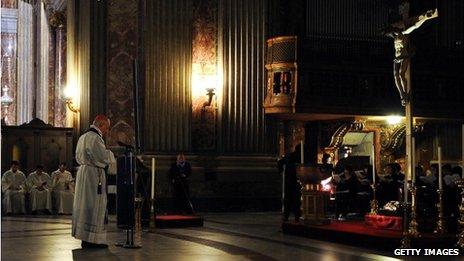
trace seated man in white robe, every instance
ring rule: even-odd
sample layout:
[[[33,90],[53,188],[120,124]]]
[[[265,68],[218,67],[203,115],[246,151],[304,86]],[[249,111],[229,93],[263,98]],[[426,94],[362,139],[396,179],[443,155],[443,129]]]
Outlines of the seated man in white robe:
[[[74,181],[70,172],[66,170],[66,163],[62,162],[59,166],[59,169],[53,172],[51,176],[52,182],[53,193],[54,203],[55,209],[58,214],[72,214],[74,195]]]
[[[29,189],[30,197],[30,204],[31,212],[35,213],[40,210],[44,210],[50,213],[52,208],[51,199],[51,191],[50,186],[52,185],[50,177],[47,173],[43,172],[43,165],[37,165],[36,171],[30,173],[27,179],[26,183]]]
[[[26,212],[25,207],[25,198],[26,186],[25,188],[26,177],[23,172],[19,171],[19,161],[12,161],[11,165],[11,169],[5,172],[2,177],[2,184],[3,200],[2,204],[4,208],[5,214],[23,214]]]
[[[106,182],[105,169],[111,163],[115,161],[113,153],[106,148],[103,136],[109,133],[110,121],[105,115],[97,115],[89,130],[79,138],[76,149],[76,160],[80,166],[76,175],[76,183],[73,209],[72,228],[72,236],[83,241],[81,245],[84,248],[107,248],[106,225],[107,205]]]

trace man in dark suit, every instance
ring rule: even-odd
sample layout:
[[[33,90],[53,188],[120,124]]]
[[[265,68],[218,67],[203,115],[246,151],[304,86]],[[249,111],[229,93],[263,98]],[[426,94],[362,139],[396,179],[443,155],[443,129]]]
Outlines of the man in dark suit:
[[[177,161],[172,164],[170,170],[169,176],[173,187],[173,192],[174,206],[176,211],[183,214],[193,214],[194,212],[193,208],[190,201],[188,181],[191,174],[191,168],[190,164],[186,160],[184,154],[180,153],[177,157]]]
[[[290,214],[292,212],[294,213],[295,221],[298,223],[301,215],[301,186],[298,180],[296,173],[296,164],[299,157],[299,149],[298,145],[294,152],[288,154],[278,161],[279,174],[280,173],[284,172],[284,203],[283,201],[284,209],[284,216],[283,218],[284,222],[287,222]]]

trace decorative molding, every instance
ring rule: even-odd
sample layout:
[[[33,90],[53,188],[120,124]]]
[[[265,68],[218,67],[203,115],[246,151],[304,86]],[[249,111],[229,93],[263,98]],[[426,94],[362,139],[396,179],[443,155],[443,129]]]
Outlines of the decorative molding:
[[[50,26],[54,28],[60,27],[64,27],[66,24],[66,15],[65,11],[58,11],[53,9],[49,11],[49,16],[48,14],[49,22]]]
[[[382,151],[387,154],[392,154],[400,147],[404,140],[405,134],[405,126],[403,125],[398,125],[400,126],[390,127],[385,127],[381,128],[380,135],[380,143]]]
[[[387,126],[381,127],[380,134],[380,142],[381,148],[383,152],[389,155],[394,153],[403,143],[405,138],[406,128],[404,124],[396,125],[392,127]],[[423,132],[424,128],[424,124],[414,124],[413,131],[414,135]]]
[[[326,149],[336,149],[340,147],[343,142],[343,139],[346,134],[350,131],[362,131],[364,128],[365,122],[363,121],[350,121],[352,122],[347,122],[341,123],[341,124],[336,130],[332,136],[331,141],[329,145]]]

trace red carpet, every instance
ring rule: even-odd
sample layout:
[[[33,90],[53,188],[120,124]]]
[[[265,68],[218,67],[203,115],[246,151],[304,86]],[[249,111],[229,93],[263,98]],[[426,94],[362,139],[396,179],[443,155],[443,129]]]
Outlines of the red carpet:
[[[403,232],[399,231],[396,231],[379,229],[375,229],[366,225],[363,221],[331,221],[330,225],[317,226],[318,229],[334,231],[350,233],[381,237],[396,238],[401,238]]]
[[[173,215],[163,215],[161,216],[156,216],[156,219],[159,220],[187,220],[199,218],[195,216],[191,216]]]
[[[365,222],[367,226],[378,229],[387,229],[391,230],[402,231],[403,229],[403,218],[394,216],[390,216],[376,215],[367,214],[366,216],[365,214]]]
[[[304,225],[303,223],[285,222],[281,225],[284,233],[289,234],[322,240],[352,245],[368,248],[387,250],[391,250],[399,247],[402,236],[402,231],[379,229],[367,226],[363,221],[333,221],[329,225]],[[457,241],[455,235],[448,234],[441,236],[433,234],[424,234],[419,238],[415,239],[411,239],[411,243],[412,247],[421,248],[452,248]]]
[[[181,215],[157,215],[155,218],[155,224],[156,228],[172,228],[193,227],[199,227],[203,226],[203,218],[199,216]]]

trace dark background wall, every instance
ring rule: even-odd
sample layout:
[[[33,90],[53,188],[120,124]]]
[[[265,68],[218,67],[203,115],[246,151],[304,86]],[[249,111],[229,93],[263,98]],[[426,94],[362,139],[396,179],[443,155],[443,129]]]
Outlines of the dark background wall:
[[[216,1],[170,0],[147,1],[129,0],[105,0],[91,3],[76,1],[75,43],[81,93],[81,108],[80,121],[81,131],[86,129],[94,116],[99,113],[106,113],[113,122],[107,144],[113,148],[118,142],[133,143],[135,134],[132,60],[138,57],[141,125],[140,134],[145,163],[149,167],[151,156],[157,156],[157,189],[160,200],[168,203],[171,195],[169,182],[167,178],[169,167],[178,152],[183,151],[194,167],[191,183],[191,191],[194,202],[201,210],[280,210],[280,180],[276,166],[277,138],[276,123],[266,118],[262,109],[264,93],[264,64],[265,42],[267,38],[268,2],[263,0],[257,1],[231,0]],[[217,70],[223,77],[223,84],[218,94],[216,106],[217,118],[213,122],[215,147],[202,150],[194,134],[199,125],[192,124],[193,111],[191,85],[193,55],[199,44],[201,48],[214,48]],[[212,28],[209,32],[193,31],[193,25],[203,24]],[[201,7],[202,12],[192,14]],[[191,146],[195,140],[197,147]]]

